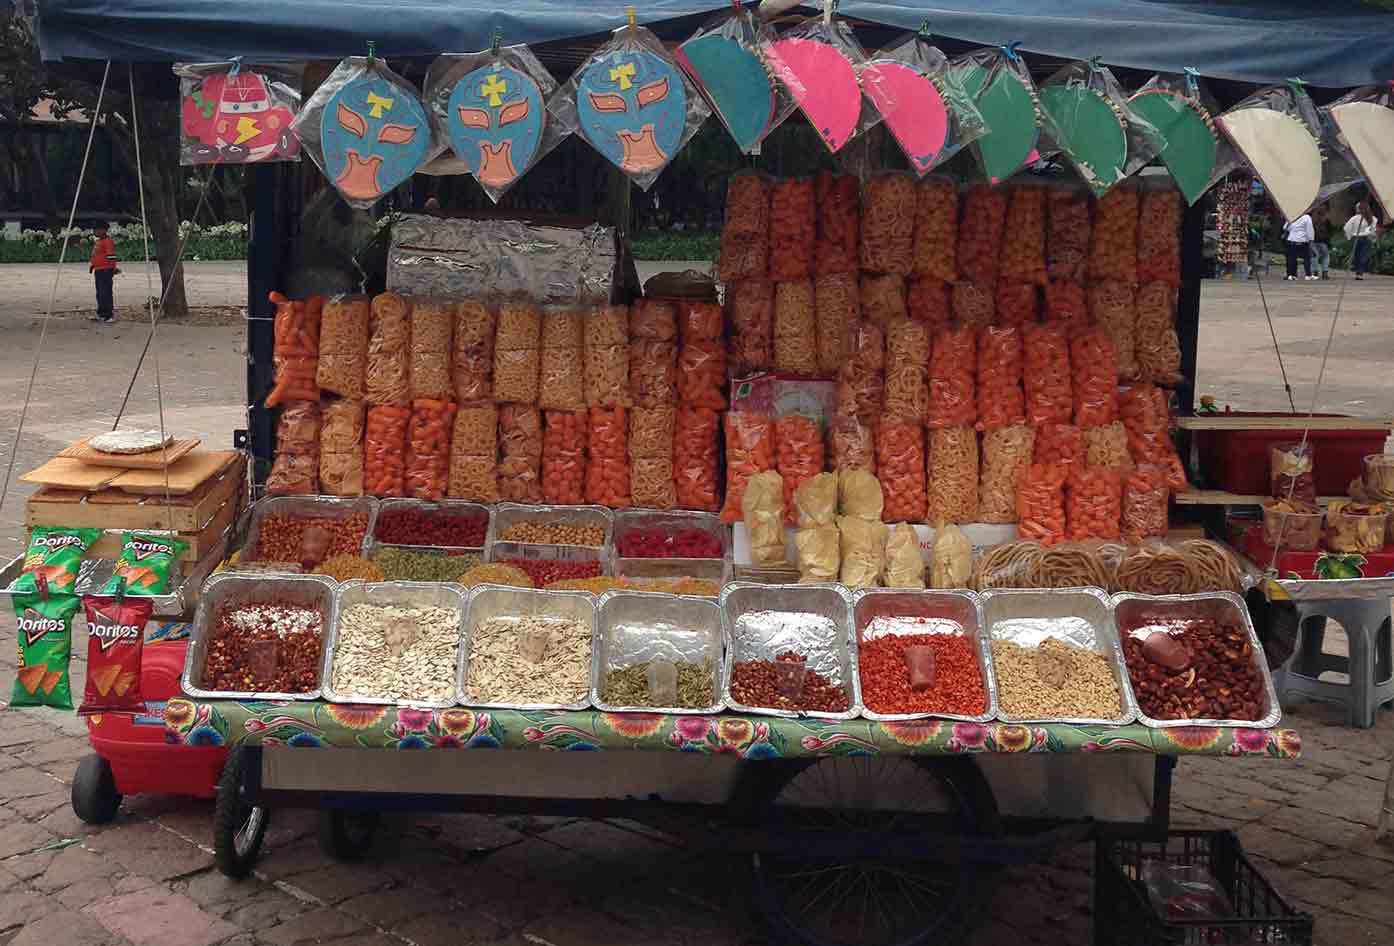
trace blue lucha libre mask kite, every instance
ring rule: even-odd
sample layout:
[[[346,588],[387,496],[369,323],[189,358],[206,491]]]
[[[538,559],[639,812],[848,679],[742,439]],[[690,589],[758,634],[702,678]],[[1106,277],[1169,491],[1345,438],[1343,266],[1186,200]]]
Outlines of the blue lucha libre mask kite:
[[[414,95],[384,78],[374,76],[353,79],[337,91],[327,103],[321,122],[321,140],[325,172],[344,196],[350,200],[374,201],[410,177],[425,160],[430,144],[430,126],[424,108]]]
[[[685,91],[680,74],[672,63],[654,53],[643,50],[616,50],[601,57],[584,70],[577,85],[576,100],[581,132],[596,149],[627,174],[648,173],[660,171],[675,153],[682,139],[686,117]]]
[[[534,80],[514,68],[493,64],[470,71],[454,86],[447,108],[447,125],[455,152],[481,184],[488,188],[499,189],[511,185],[531,164],[541,142],[544,119],[544,109],[540,90]]]

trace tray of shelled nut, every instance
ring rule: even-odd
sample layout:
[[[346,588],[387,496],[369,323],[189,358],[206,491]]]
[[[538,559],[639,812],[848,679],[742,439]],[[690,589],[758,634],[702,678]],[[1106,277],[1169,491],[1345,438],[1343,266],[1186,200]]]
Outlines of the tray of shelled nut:
[[[470,589],[467,607],[466,628],[460,650],[457,701],[464,705],[529,710],[558,709],[580,710],[590,707],[591,674],[597,624],[595,597],[585,592],[552,592],[485,584]]]
[[[196,613],[182,681],[184,692],[196,698],[279,700],[312,700],[320,698],[323,644],[333,616],[335,583],[331,579],[313,575],[257,576],[222,574],[211,577],[203,589]]]
[[[333,702],[410,705],[440,709],[454,704],[460,643],[462,639],[467,596],[462,587],[444,583],[350,581],[340,585],[335,596],[334,619],[325,644],[323,666],[324,698]]]
[[[495,509],[486,555],[489,562],[513,565],[527,575],[533,587],[542,588],[557,581],[585,579],[612,573],[609,549],[613,522],[611,510],[600,506],[559,506],[500,503]]]
[[[609,712],[717,713],[721,711],[723,637],[720,606],[714,600],[663,594],[611,590],[600,597],[598,615],[599,629],[592,700],[599,709]]]
[[[792,717],[806,716],[830,719],[854,719],[859,710],[851,594],[843,586],[830,584],[777,585],[731,582],[723,588],[720,600],[727,643],[725,705],[736,712]]]
[[[717,515],[703,512],[642,509],[624,509],[615,512],[613,530],[614,574],[642,578],[689,578],[720,583],[729,579],[731,566],[730,527],[722,523]]]
[[[980,594],[990,641],[992,670],[996,682],[997,718],[1010,723],[1128,724],[1136,718],[1136,710],[1113,625],[1107,594],[1097,589],[1080,588],[1056,590],[990,590]]]
[[[1142,724],[1155,727],[1200,726],[1275,727],[1281,719],[1281,710],[1268,665],[1242,598],[1232,592],[1157,597],[1123,593],[1113,596],[1114,618]]]
[[[241,563],[285,563],[309,572],[330,559],[343,556],[356,557],[364,554],[378,508],[378,501],[372,497],[277,496],[262,498],[251,507],[247,532],[240,556]]]

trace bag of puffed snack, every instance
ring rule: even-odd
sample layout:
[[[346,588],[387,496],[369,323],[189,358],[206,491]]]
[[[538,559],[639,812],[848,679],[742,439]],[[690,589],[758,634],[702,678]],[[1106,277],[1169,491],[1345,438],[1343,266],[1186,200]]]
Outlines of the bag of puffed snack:
[[[797,525],[802,529],[834,526],[837,509],[838,475],[833,473],[820,473],[801,483],[795,491],[794,502],[797,515]]]
[[[72,529],[57,527],[37,526],[32,529],[21,573],[10,586],[9,591],[15,594],[35,594],[46,590],[49,595],[70,594],[75,588],[81,562],[86,552],[99,538],[102,530],[94,528]]]
[[[123,546],[112,576],[97,593],[104,595],[119,594],[124,580],[125,594],[135,596],[154,596],[164,594],[169,587],[171,574],[180,556],[189,546],[187,542],[163,535],[127,531],[123,536]]]
[[[798,529],[795,534],[796,557],[800,583],[837,581],[840,567],[840,534],[836,524]]]
[[[932,549],[930,571],[930,587],[938,589],[965,588],[969,586],[973,568],[971,543],[956,525],[941,523],[937,529]]]
[[[839,511],[842,516],[851,516],[868,520],[880,521],[884,507],[884,501],[881,484],[876,476],[864,470],[849,470],[839,474],[838,496],[839,500]]]
[[[10,705],[15,707],[32,706],[48,706],[72,710],[69,671],[72,621],[80,605],[80,599],[73,595],[53,595],[31,594],[12,596],[12,603],[16,617],[16,629],[18,644],[18,665]]]
[[[841,564],[840,581],[850,589],[874,587],[879,585],[884,570],[886,537],[889,529],[883,522],[854,516],[844,515],[838,517],[838,529],[840,534]]]
[[[744,522],[749,532],[752,564],[759,566],[782,566],[788,561],[784,528],[783,479],[776,471],[757,473],[749,479],[741,503]]]
[[[913,526],[908,523],[900,523],[890,528],[885,550],[886,565],[884,583],[886,588],[900,588],[923,589],[925,585],[925,570],[917,535]]]
[[[141,658],[146,627],[154,608],[149,598],[90,596],[82,598],[88,629],[88,663],[85,693],[77,714],[88,715],[114,711],[143,710],[145,705],[140,686]]]

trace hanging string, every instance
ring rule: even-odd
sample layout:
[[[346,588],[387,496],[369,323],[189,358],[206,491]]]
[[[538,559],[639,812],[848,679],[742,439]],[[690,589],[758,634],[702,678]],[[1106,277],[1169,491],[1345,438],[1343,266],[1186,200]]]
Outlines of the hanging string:
[[[1020,62],[1019,48],[1022,44],[1022,41],[1012,41],[1000,47],[1000,48],[1007,59],[1013,62]]]
[[[134,82],[134,64],[128,66],[128,77],[132,126],[139,200],[147,291],[147,303],[150,325],[149,339],[154,340],[157,324],[154,301],[149,238],[138,113]],[[164,416],[161,372],[157,346],[153,361],[162,458],[167,462],[162,463],[165,505],[170,533],[175,531],[172,518],[173,509],[170,499],[168,451]]]
[[[1271,314],[1262,285],[1262,280],[1255,268],[1253,275],[1256,282],[1265,314],[1283,382],[1284,387],[1292,412],[1297,413],[1292,389],[1287,376],[1284,363]]]
[[[56,300],[58,285],[72,233],[76,212],[91,154],[96,129],[98,124],[110,69],[110,59],[105,64],[94,111],[88,115],[89,132],[60,250],[60,258],[55,268],[47,306],[32,364],[30,376],[26,386],[25,396],[3,483],[0,487],[0,508],[3,508],[13,473],[38,371],[39,363]]]
[[[1199,97],[1199,70],[1192,66],[1188,66],[1183,68],[1188,94],[1191,98],[1195,99]]]

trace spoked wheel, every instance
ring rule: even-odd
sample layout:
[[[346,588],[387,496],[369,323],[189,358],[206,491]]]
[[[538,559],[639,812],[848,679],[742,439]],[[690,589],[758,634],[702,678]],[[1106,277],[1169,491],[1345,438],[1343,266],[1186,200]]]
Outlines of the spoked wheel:
[[[379,813],[375,811],[351,811],[332,809],[320,812],[318,838],[322,850],[330,856],[343,861],[360,861],[371,849],[379,819]]]
[[[997,810],[989,788],[971,759],[918,760],[902,757],[838,757],[778,773],[765,787],[764,825],[785,838],[863,837],[871,843],[843,856],[821,852],[817,855],[756,853],[752,856],[757,906],[786,939],[810,946],[923,946],[947,942],[970,911],[987,869],[969,862],[950,863],[902,858],[877,858],[874,839],[926,834],[952,823],[956,832],[992,834],[998,830]]]
[[[219,782],[214,814],[214,842],[215,864],[222,873],[231,878],[240,879],[250,874],[258,858],[270,819],[270,812],[267,808],[245,804],[240,797],[243,768],[247,763],[239,746],[231,751]]]

